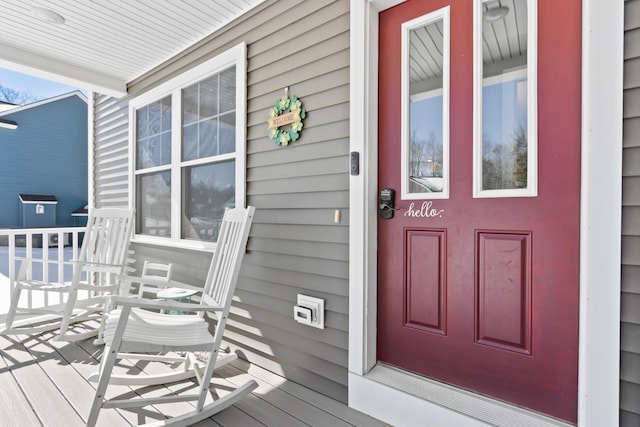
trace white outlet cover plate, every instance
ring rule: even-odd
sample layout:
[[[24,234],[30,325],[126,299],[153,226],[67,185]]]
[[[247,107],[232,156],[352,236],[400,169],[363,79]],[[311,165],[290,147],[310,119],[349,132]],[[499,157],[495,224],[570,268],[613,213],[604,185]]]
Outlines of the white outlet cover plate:
[[[315,318],[307,325],[320,329],[324,329],[324,299],[312,297],[300,294],[297,294],[297,306],[307,307],[311,309],[313,313]]]

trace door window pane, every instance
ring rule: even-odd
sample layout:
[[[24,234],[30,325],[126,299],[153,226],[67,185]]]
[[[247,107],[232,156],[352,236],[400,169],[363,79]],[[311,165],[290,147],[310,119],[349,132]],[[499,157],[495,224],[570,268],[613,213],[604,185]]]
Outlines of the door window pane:
[[[482,2],[480,7],[481,11],[477,16],[481,30],[476,48],[481,50],[481,75],[475,84],[480,85],[480,114],[475,120],[481,120],[480,131],[476,136],[476,145],[480,141],[479,155],[476,159],[476,166],[481,172],[476,178],[477,196],[483,196],[482,192],[486,192],[485,196],[526,196],[535,194],[535,183],[537,171],[535,169],[535,141],[531,140],[531,109],[535,103],[535,99],[529,99],[529,93],[536,93],[531,91],[531,71],[529,53],[529,39],[531,31],[529,27],[528,0],[490,0]]]
[[[500,83],[490,84],[483,86],[483,109],[482,166],[483,170],[482,181],[482,190],[511,189],[521,189],[527,187],[527,158],[528,152],[527,129],[527,77],[507,79]]]
[[[442,96],[435,95],[428,98],[412,100],[410,106],[410,128],[409,157],[409,193],[422,193],[443,192],[443,161]]]
[[[225,208],[235,207],[235,160],[200,166],[183,168],[183,206],[184,216],[182,226],[182,238],[205,241],[217,241],[219,226],[223,216]]]
[[[405,55],[403,59],[404,97],[404,105],[408,106],[404,120],[406,128],[403,134],[403,172],[403,199],[415,199],[444,198],[448,197],[448,142],[449,136],[448,119],[449,42],[448,7],[404,24],[404,45]]]

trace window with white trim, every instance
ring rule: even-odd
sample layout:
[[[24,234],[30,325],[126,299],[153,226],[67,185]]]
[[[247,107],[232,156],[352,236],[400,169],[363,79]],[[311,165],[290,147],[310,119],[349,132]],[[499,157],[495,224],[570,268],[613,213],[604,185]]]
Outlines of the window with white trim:
[[[219,227],[225,208],[245,205],[245,148],[246,46],[241,44],[169,81],[130,102],[130,112],[132,161],[130,186],[131,204],[136,210],[135,239],[190,245],[209,246],[216,241]]]

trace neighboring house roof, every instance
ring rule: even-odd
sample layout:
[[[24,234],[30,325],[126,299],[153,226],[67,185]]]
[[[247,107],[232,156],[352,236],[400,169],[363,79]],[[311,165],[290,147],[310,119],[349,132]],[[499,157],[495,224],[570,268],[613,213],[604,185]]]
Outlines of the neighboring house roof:
[[[0,112],[18,107],[19,107],[19,105],[3,101],[0,101]]]
[[[16,129],[17,127],[17,123],[13,121],[9,120],[1,120],[0,118],[0,128],[12,129]]]
[[[3,101],[0,101],[0,113],[6,111],[15,109],[16,108],[20,106],[18,105]],[[12,129],[16,129],[18,124],[13,121],[7,120],[0,120],[0,128]]]
[[[76,210],[71,213],[72,216],[88,216],[88,205],[84,205],[86,206],[80,208]]]
[[[0,122],[3,116],[23,111],[43,105],[61,100],[67,98],[74,96],[78,97],[86,103],[88,102],[87,98],[82,92],[77,90],[64,94],[38,101],[28,104],[14,108],[9,109],[4,111],[0,111]]]
[[[58,203],[56,197],[52,195],[46,195],[24,194],[19,194],[19,197],[22,203]]]

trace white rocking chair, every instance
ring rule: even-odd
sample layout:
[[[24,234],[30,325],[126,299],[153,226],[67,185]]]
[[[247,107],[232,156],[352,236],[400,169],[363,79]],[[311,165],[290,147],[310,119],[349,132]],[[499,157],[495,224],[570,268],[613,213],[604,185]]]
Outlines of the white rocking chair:
[[[159,292],[166,290],[170,283],[172,272],[172,264],[158,263],[144,261],[141,277],[135,277],[127,275],[119,275],[120,286],[119,293],[122,296],[134,296],[131,292],[131,285],[138,282],[138,287],[135,291],[135,295],[141,298],[150,293],[157,297]],[[103,316],[97,337],[94,341],[94,345],[100,345],[104,344],[103,336],[107,313],[116,307],[106,305],[103,314]]]
[[[138,297],[144,297],[144,293],[148,293],[156,294],[160,291],[166,289],[170,284],[172,276],[172,264],[156,263],[145,261],[143,266],[140,283],[137,291]]]
[[[152,425],[187,426],[209,417],[230,406],[251,392],[258,384],[254,381],[250,381],[226,395],[206,404],[214,369],[222,363],[218,356],[225,327],[246,246],[255,208],[250,207],[246,209],[237,208],[226,211],[220,228],[217,244],[205,282],[203,287],[196,287],[172,280],[157,279],[157,285],[201,291],[200,303],[183,302],[171,300],[156,300],[118,296],[111,297],[111,303],[118,308],[108,314],[104,333],[105,347],[99,374],[91,376],[90,380],[98,380],[95,397],[86,425],[90,427],[95,425],[101,408],[130,408],[174,402],[195,401],[195,409],[183,415],[158,422]],[[150,398],[114,399],[107,400],[105,396],[108,384],[151,385],[168,383],[196,376],[199,385],[198,393]],[[112,371],[117,359],[130,359],[170,361],[177,360],[184,362],[183,369],[164,375],[113,375]],[[207,362],[202,366],[191,356],[174,358],[158,355],[169,351],[184,352],[205,351],[210,353]],[[209,333],[209,324],[204,313],[216,315],[214,331]],[[229,361],[238,356],[231,354],[224,359]],[[154,281],[146,278],[145,283],[154,285]],[[197,314],[185,314],[183,312],[197,312]],[[168,314],[178,311],[183,314]]]
[[[59,282],[47,282],[33,278],[33,265],[41,262],[44,270],[50,264],[59,262],[54,260],[22,259],[15,286],[12,291],[10,305],[2,335],[33,334],[60,329],[59,340],[73,340],[84,339],[98,334],[98,328],[92,327],[85,328],[79,333],[72,333],[68,330],[71,324],[92,319],[100,320],[107,295],[116,292],[119,285],[117,278],[123,272],[130,240],[133,212],[127,209],[106,208],[92,210],[89,217],[78,260],[63,262],[72,266],[73,274],[71,282],[64,282],[62,277]],[[52,303],[37,307],[20,307],[20,301],[23,291],[45,295],[57,294],[61,296],[57,304]],[[66,294],[66,302],[62,296]]]

